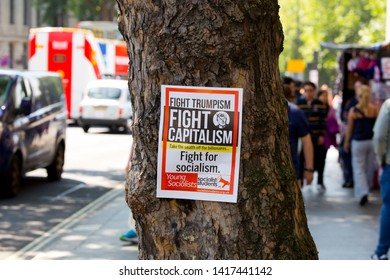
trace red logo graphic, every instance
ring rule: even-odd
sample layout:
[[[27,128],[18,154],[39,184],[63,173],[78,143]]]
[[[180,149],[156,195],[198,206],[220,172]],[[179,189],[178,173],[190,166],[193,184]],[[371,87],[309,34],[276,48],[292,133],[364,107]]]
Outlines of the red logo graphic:
[[[224,188],[225,186],[229,186],[230,184],[230,182],[222,178],[222,176],[219,176],[218,179],[218,183],[221,183],[219,184],[218,185],[219,188]]]

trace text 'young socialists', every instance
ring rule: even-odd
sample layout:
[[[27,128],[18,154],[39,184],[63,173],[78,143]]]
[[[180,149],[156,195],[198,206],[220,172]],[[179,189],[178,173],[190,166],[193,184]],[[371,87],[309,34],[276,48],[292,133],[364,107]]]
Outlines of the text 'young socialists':
[[[169,115],[168,141],[175,142],[179,142],[203,144],[231,145],[233,141],[233,113],[222,111],[175,108],[170,108]]]

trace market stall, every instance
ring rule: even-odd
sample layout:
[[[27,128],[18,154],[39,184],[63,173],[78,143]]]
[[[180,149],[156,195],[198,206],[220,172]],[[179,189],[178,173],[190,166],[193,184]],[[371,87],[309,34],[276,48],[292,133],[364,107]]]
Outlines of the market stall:
[[[339,74],[336,83],[335,89],[343,93],[343,108],[349,99],[354,96],[354,83],[359,80],[370,85],[373,93],[372,101],[380,107],[385,99],[390,98],[390,42],[385,42],[364,46],[352,44],[343,44],[325,43],[321,43],[321,47],[340,51],[339,60]]]

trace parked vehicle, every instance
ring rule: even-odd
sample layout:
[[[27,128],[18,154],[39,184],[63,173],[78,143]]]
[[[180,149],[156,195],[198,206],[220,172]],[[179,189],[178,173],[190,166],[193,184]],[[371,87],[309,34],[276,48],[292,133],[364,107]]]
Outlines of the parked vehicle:
[[[63,87],[60,75],[56,73],[44,72],[36,72],[9,70],[0,70],[0,188],[0,192],[2,196],[12,197],[17,195],[20,189],[22,177],[26,172],[40,168],[47,168],[48,180],[60,180],[63,171],[65,147],[66,123],[67,114]]]
[[[83,98],[80,104],[80,116],[77,123],[82,127],[85,132],[87,132],[91,126],[108,126],[113,131],[118,131],[121,127],[125,131],[129,131],[132,119],[132,109],[127,81],[123,80],[108,79],[96,80],[89,82],[84,92]]]
[[[129,59],[127,53],[126,43],[122,40],[117,40],[119,36],[113,37],[108,37],[113,39],[101,38],[118,30],[116,24],[113,30],[113,24],[105,22],[81,22],[78,28],[48,27],[30,29],[29,34],[29,44],[28,69],[36,71],[51,71],[60,73],[62,77],[63,81],[69,118],[76,120],[79,116],[79,106],[82,96],[82,92],[89,81],[99,79],[105,76],[115,77],[120,76],[126,77],[128,68]]]

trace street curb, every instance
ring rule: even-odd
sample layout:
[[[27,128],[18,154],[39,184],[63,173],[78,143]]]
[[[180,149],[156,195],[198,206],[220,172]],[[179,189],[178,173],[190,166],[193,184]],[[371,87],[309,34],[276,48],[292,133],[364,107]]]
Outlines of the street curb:
[[[42,235],[31,242],[21,249],[6,258],[8,260],[24,260],[33,259],[40,251],[43,248],[49,244],[67,230],[83,219],[91,212],[106,204],[118,196],[123,194],[124,190],[123,183],[121,183],[114,187],[112,190],[101,196],[84,207]]]

